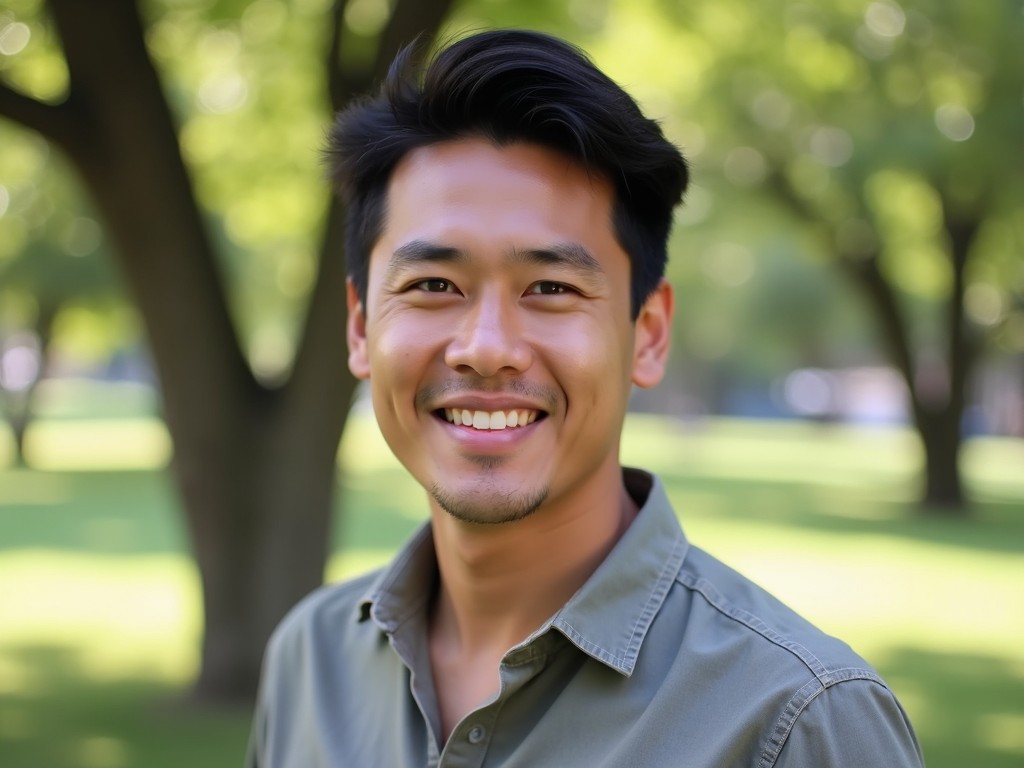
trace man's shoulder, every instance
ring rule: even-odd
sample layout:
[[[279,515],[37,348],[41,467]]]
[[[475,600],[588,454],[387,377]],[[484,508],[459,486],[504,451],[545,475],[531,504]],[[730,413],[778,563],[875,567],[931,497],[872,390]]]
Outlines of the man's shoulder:
[[[871,765],[920,766],[920,752],[905,712],[879,674],[846,643],[826,633],[749,579],[702,550],[691,546],[675,580],[677,614],[675,625],[682,634],[680,644],[688,656],[700,659],[698,665],[684,666],[689,672],[687,690],[695,681],[716,693],[703,703],[735,718],[726,739],[735,745],[742,744],[746,734],[761,766]],[[747,711],[746,723],[735,713]]]
[[[698,615],[703,615],[709,632],[732,632],[744,639],[744,652],[769,657],[787,658],[803,668],[825,686],[853,676],[883,682],[873,668],[846,643],[824,631],[753,581],[700,548],[691,546],[683,565],[677,576],[677,582],[696,597],[706,610]]]
[[[279,652],[286,647],[309,643],[319,637],[328,637],[341,640],[364,623],[372,626],[372,622],[361,622],[361,606],[368,592],[381,573],[378,569],[342,582],[323,585],[300,600],[279,623],[270,640],[270,650]]]

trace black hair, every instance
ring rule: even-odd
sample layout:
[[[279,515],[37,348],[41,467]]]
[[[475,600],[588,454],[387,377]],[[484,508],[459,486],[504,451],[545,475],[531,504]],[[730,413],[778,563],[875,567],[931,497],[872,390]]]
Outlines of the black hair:
[[[415,44],[404,49],[396,58],[379,93],[357,102],[338,114],[329,134],[327,153],[331,176],[348,207],[346,237],[347,271],[365,304],[369,255],[383,228],[388,184],[394,168],[403,157],[416,148],[462,137],[480,136],[501,145],[519,141],[537,144],[563,153],[589,170],[602,174],[614,185],[613,228],[620,244],[631,259],[631,301],[633,318],[664,275],[673,210],[680,201],[688,183],[688,169],[680,150],[666,139],[657,123],[643,115],[635,101],[601,71],[579,49],[558,38],[527,30],[492,30],[464,38],[443,49],[420,66],[411,65],[419,55]]]

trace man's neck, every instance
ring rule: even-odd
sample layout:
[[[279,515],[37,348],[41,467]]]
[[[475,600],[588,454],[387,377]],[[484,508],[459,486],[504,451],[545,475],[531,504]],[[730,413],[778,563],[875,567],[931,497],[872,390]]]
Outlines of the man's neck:
[[[524,640],[560,608],[579,589],[609,553],[637,513],[637,506],[623,487],[620,473],[613,488],[592,490],[587,499],[575,499],[572,504],[546,505],[527,518],[513,523],[491,525],[465,524],[436,509],[433,518],[435,546],[440,574],[440,588],[431,621],[431,634],[457,646],[462,654],[505,651]]]
[[[525,640],[566,603],[600,565],[637,514],[637,506],[624,487],[619,472],[616,483],[591,490],[586,498],[575,498],[572,504],[546,505],[527,518],[512,523],[491,525],[466,524],[437,509],[433,510],[434,540],[441,582],[430,619],[429,642],[443,741],[461,718],[498,690],[500,661],[508,650]]]

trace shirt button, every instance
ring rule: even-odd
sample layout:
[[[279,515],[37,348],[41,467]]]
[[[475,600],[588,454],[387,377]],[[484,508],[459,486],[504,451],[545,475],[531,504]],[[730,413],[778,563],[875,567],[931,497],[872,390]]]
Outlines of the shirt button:
[[[476,745],[483,741],[486,735],[486,731],[481,725],[476,725],[471,728],[467,734],[467,738],[470,743]]]

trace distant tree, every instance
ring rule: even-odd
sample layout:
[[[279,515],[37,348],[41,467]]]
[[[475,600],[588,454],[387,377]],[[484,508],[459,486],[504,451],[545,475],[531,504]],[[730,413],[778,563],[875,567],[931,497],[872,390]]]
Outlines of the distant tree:
[[[66,170],[42,141],[10,126],[0,126],[0,144],[5,148],[0,160],[0,171],[4,200],[0,233],[0,390],[4,413],[13,434],[16,463],[25,464],[24,439],[34,415],[34,394],[49,365],[55,326],[62,311],[73,306],[109,316],[123,306],[123,293],[104,248],[102,229],[66,177]]]
[[[13,461],[16,466],[26,467],[25,440],[34,413],[33,404],[35,393],[49,362],[53,325],[62,303],[43,300],[36,303],[31,314],[31,320],[20,325],[17,329],[0,333],[0,401],[13,438]]]
[[[810,4],[773,0],[754,4],[725,0],[659,5],[674,23],[645,41],[636,68],[668,39],[679,53],[658,77],[676,82],[666,87],[700,126],[701,169],[716,168],[736,188],[745,189],[796,218],[814,252],[827,258],[863,294],[888,358],[906,383],[912,421],[921,439],[926,464],[920,499],[928,512],[961,514],[967,509],[959,465],[965,405],[977,361],[987,345],[1020,349],[1021,306],[1024,293],[1024,155],[1020,151],[1024,81],[1024,19],[1017,4],[880,0],[853,5],[835,0]]]
[[[205,623],[200,672],[193,694],[207,701],[247,700],[253,695],[265,638],[288,607],[323,580],[336,471],[336,450],[355,385],[346,369],[343,332],[345,316],[342,214],[337,203],[329,202],[305,316],[290,366],[273,377],[257,375],[241,342],[225,277],[232,264],[221,233],[204,213],[196,192],[216,198],[218,192],[193,175],[182,151],[191,137],[181,135],[183,93],[161,78],[148,47],[174,38],[172,4],[146,3],[140,9],[134,0],[48,0],[46,4],[67,65],[66,89],[54,99],[34,97],[29,74],[12,71],[0,90],[0,114],[38,133],[66,155],[79,174],[107,228],[116,262],[144,323],[162,391],[164,415],[174,446],[173,468],[201,577]],[[360,17],[356,3],[337,0],[323,19],[300,19],[322,33],[322,120],[379,79],[397,48],[421,33],[434,34],[448,11],[450,0],[396,0],[382,19]],[[295,12],[289,4],[222,1],[207,5],[213,25],[248,24],[256,36],[270,34]],[[231,102],[244,84],[227,78],[210,84],[205,97],[215,108]],[[267,151],[266,162],[276,162],[287,147],[262,145],[258,125],[227,140]],[[210,45],[233,44],[224,35]],[[309,87],[300,79],[291,88]],[[248,162],[262,162],[258,152]]]

